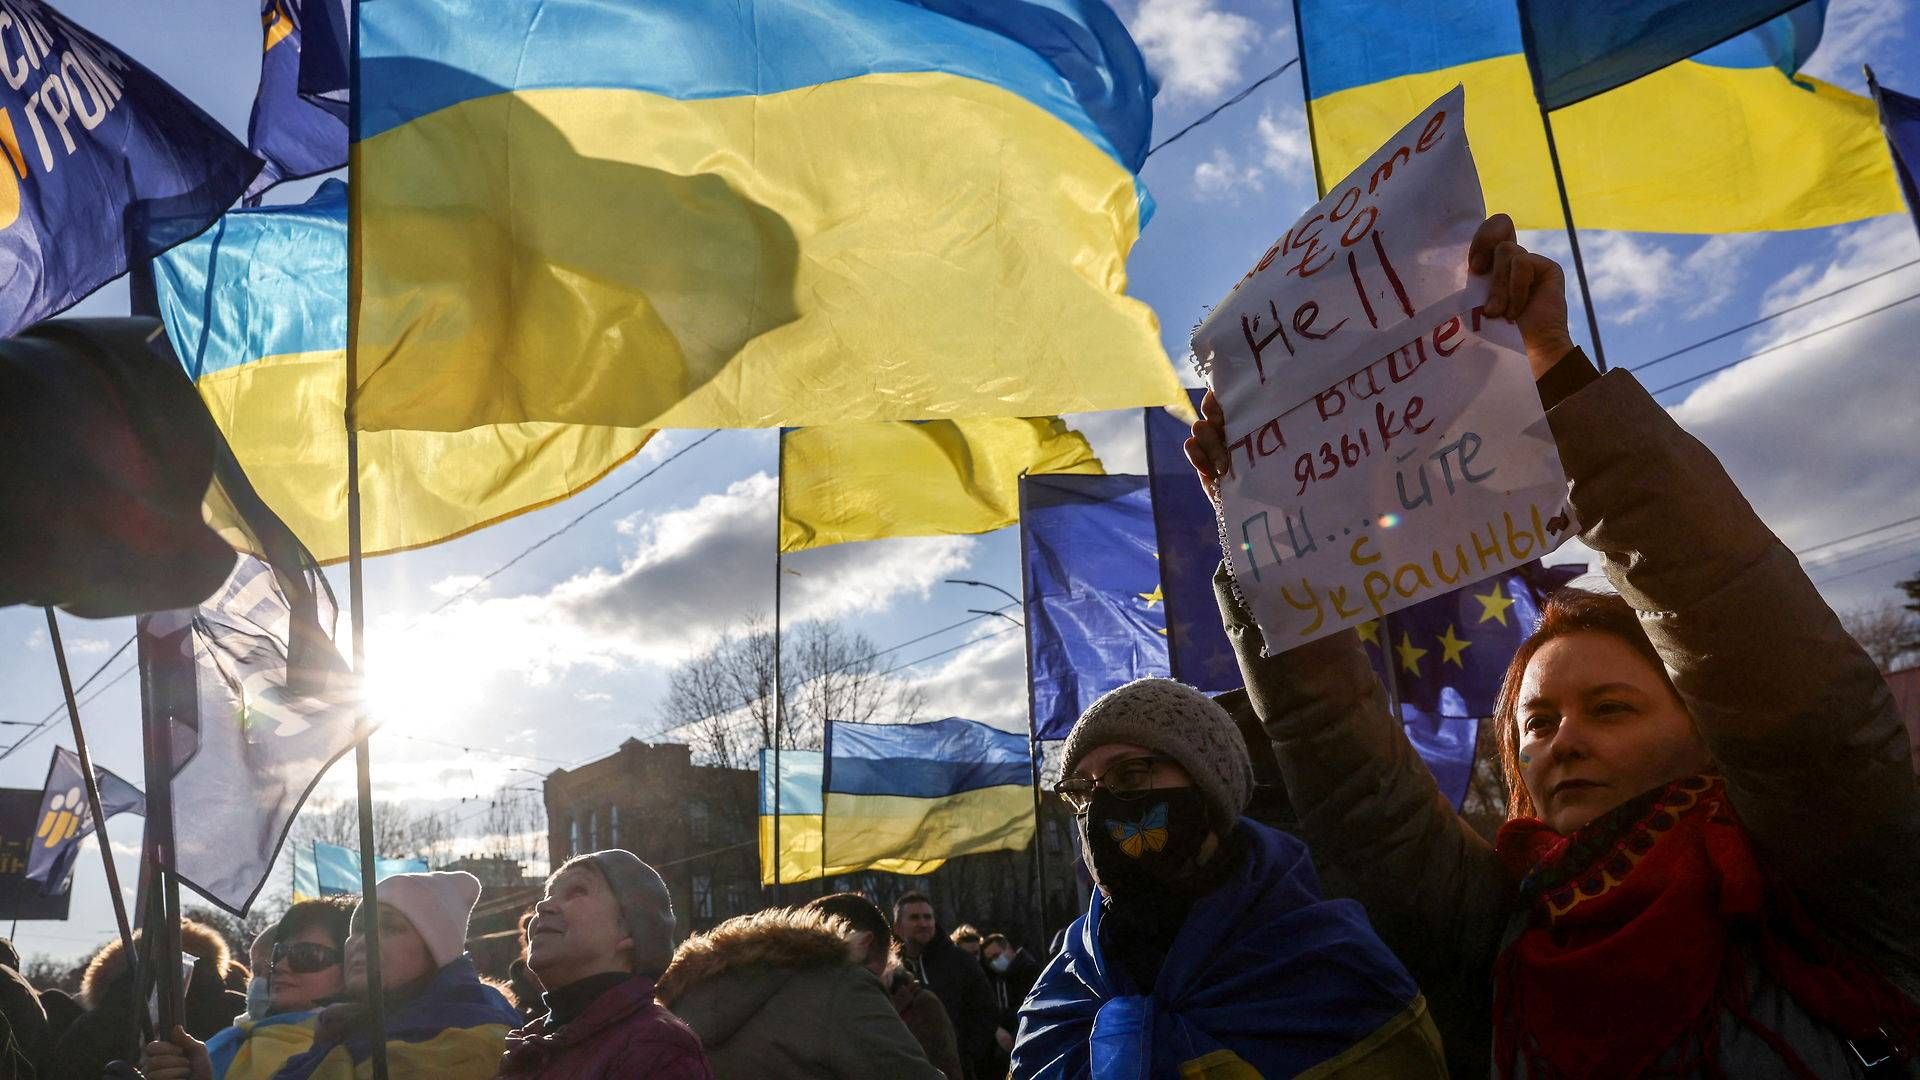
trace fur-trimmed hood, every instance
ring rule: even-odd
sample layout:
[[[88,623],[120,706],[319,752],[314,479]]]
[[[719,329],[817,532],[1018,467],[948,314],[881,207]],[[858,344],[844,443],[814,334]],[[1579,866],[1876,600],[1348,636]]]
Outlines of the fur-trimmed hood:
[[[682,944],[656,985],[656,997],[669,1008],[690,990],[735,972],[751,967],[796,970],[859,963],[854,948],[854,930],[844,920],[801,909],[770,909],[725,921],[706,934],[695,935]]]
[[[127,974],[128,966],[121,940],[116,937],[101,948],[90,961],[82,977],[78,999],[88,1009],[98,1008],[104,991]],[[218,932],[206,925],[190,919],[183,919],[181,925],[181,940],[184,951],[198,960],[211,960],[220,978],[224,979],[232,961],[230,949]],[[141,932],[135,931],[136,943],[141,939]]]

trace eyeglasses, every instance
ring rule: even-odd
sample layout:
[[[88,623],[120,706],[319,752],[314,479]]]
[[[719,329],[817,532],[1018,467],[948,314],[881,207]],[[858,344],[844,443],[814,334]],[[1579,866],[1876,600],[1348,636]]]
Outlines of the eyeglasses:
[[[1144,797],[1153,790],[1153,774],[1155,765],[1172,760],[1161,755],[1142,755],[1115,762],[1099,778],[1069,778],[1054,784],[1054,791],[1078,814],[1087,813],[1096,789],[1104,789],[1120,799],[1129,800]]]
[[[272,948],[272,964],[277,967],[284,959],[291,973],[308,974],[319,972],[340,964],[342,959],[340,951],[331,947],[311,942],[277,943]]]

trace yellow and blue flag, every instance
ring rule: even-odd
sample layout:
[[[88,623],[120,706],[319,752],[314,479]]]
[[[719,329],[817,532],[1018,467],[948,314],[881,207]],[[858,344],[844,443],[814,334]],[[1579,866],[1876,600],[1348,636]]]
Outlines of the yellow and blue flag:
[[[353,848],[315,841],[311,844],[295,848],[293,852],[292,891],[294,902],[333,896],[359,896],[363,890],[359,852]],[[424,872],[429,869],[427,859],[380,857],[375,860],[376,882],[394,874]]]
[[[206,227],[241,194],[261,164],[214,120],[145,68],[39,0],[0,0],[0,267],[0,337],[9,336],[76,303],[104,283],[161,250],[144,222],[165,218],[177,223],[166,241]]]
[[[265,163],[245,194],[254,196],[283,180],[309,177],[345,166],[347,159],[347,130],[344,117],[320,106],[300,95],[300,77],[306,38],[301,0],[262,0],[263,54],[260,81],[249,122],[248,148]]]
[[[872,868],[913,875],[931,873],[949,859],[984,852],[1025,848],[1034,834],[1033,764],[1026,736],[962,718],[951,717],[927,723],[907,724],[832,723],[826,728],[825,848],[830,876]]]
[[[1032,721],[1036,739],[1064,739],[1082,712],[1105,692],[1141,677],[1169,675],[1167,619],[1157,547],[1151,490],[1146,476],[1116,474],[1097,476],[1028,476],[1022,480],[1021,536]]]
[[[1149,143],[1153,84],[1126,28],[1101,0],[760,0],[724,4],[655,0],[421,0],[360,8],[355,140],[358,423],[364,430],[454,430],[526,422],[648,427],[761,427],[986,416],[1034,416],[1165,403],[1186,407],[1151,309],[1126,295],[1126,260],[1150,207],[1136,175]]]
[[[825,755],[820,751],[782,749],[777,757],[771,748],[760,750],[759,765],[760,791],[758,819],[758,847],[762,885],[814,880],[824,875],[824,791]]]
[[[1793,71],[1813,36],[1805,11],[1795,11],[1552,114],[1553,129],[1571,204],[1581,227],[1678,233],[1711,233],[1824,227],[1900,210],[1898,187],[1874,129],[1871,101]],[[1459,83],[1467,87],[1468,127],[1488,207],[1510,213],[1521,228],[1561,228],[1564,224],[1514,0],[1419,0],[1387,6],[1370,0],[1300,0],[1296,6],[1316,152],[1323,177],[1339,178],[1368,158],[1407,118]],[[1549,82],[1550,101],[1580,94],[1651,62],[1638,51],[1585,82],[1579,64]],[[1593,19],[1612,19],[1618,4],[1587,4]],[[1574,9],[1576,4],[1536,4],[1532,10]]]
[[[780,550],[792,552],[846,542],[909,536],[978,534],[1012,525],[1018,518],[1018,477],[1023,473],[1099,473],[1104,470],[1085,437],[1056,417],[1018,418],[993,417],[957,420],[899,421],[784,430],[781,435]]]
[[[329,179],[302,205],[235,210],[199,236],[170,250],[153,264],[155,290],[168,337],[261,498],[323,564],[345,559],[347,474],[344,424],[348,195],[345,183]],[[370,556],[433,544],[568,496],[598,479],[644,446],[652,430],[527,423],[452,432],[395,430],[361,434],[359,451],[363,546]]]
[[[71,871],[82,841],[94,832],[94,824],[85,788],[84,772],[78,754],[61,747],[55,747],[43,789],[37,825],[29,847],[25,877],[39,883],[46,894],[64,893],[71,885]],[[108,819],[127,811],[145,816],[145,796],[131,783],[97,764],[94,768],[103,813]]]
[[[1540,103],[1553,110],[1607,91],[1699,53],[1747,31],[1761,28],[1761,41],[1776,52],[1775,65],[1791,78],[1811,55],[1823,32],[1827,0],[1718,0],[1706,5],[1693,0],[1614,0],[1605,4],[1566,3],[1562,0],[1519,0],[1518,13]]]

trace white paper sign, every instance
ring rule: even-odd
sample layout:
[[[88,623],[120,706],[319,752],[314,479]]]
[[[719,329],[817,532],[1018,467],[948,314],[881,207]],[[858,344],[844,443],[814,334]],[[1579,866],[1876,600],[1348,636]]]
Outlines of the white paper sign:
[[[1566,483],[1517,328],[1480,311],[1486,284],[1465,274],[1467,246],[1483,215],[1477,178],[1461,125],[1462,92],[1456,87],[1330,195],[1366,188],[1366,179],[1410,145],[1409,160],[1420,165],[1420,134],[1431,131],[1429,167],[1393,172],[1392,205],[1376,215],[1370,235],[1386,234],[1372,267],[1409,267],[1395,274],[1393,318],[1366,319],[1383,314],[1365,289],[1315,293],[1316,275],[1246,278],[1209,321],[1238,318],[1233,306],[1254,290],[1295,329],[1341,327],[1305,348],[1260,346],[1264,332],[1247,322],[1251,343],[1212,352],[1211,381],[1224,411],[1232,466],[1220,484],[1219,514],[1230,570],[1272,652],[1282,651],[1503,572],[1548,553],[1578,530],[1566,501]],[[1287,234],[1293,238],[1338,202],[1323,201]],[[1410,238],[1404,263],[1395,237]]]
[[[1486,213],[1464,126],[1464,90],[1458,86],[1421,114],[1300,218],[1260,259],[1192,335],[1191,345],[1200,369],[1233,420],[1238,401],[1271,401],[1284,385],[1302,388],[1290,405],[1348,373],[1341,364],[1358,349],[1358,340],[1390,328],[1467,285],[1464,253]]]

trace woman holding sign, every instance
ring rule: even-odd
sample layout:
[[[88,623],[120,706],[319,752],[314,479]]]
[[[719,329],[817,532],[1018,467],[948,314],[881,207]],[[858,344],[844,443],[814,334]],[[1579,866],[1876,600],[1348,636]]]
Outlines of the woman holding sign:
[[[1624,370],[1599,376],[1569,339],[1561,269],[1516,244],[1510,219],[1497,214],[1473,238],[1469,269],[1491,277],[1486,313],[1517,321],[1566,473],[1569,503],[1619,596],[1562,592],[1509,665],[1495,716],[1512,814],[1491,847],[1459,820],[1406,739],[1352,630],[1273,656],[1223,580],[1220,599],[1252,701],[1272,740],[1304,832],[1318,859],[1346,882],[1425,991],[1445,1036],[1453,1074],[1535,1078],[1636,1076],[1821,1077],[1915,1075],[1920,1020],[1920,801],[1904,731],[1885,682],[1820,597],[1789,550],[1762,524],[1717,462]],[[1210,396],[1187,450],[1208,484],[1227,466],[1221,417]]]

